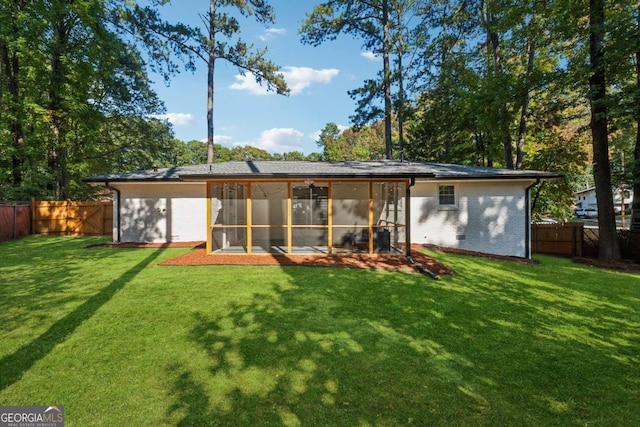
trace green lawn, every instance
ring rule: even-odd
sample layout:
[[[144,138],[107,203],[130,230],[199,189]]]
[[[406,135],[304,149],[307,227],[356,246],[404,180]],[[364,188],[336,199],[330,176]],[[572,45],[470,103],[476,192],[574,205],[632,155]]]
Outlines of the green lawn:
[[[67,426],[255,426],[259,425],[348,426],[442,425],[469,426],[640,426],[640,276],[573,264],[567,260],[541,256],[536,266],[440,253],[431,254],[454,268],[458,274],[436,281],[422,275],[336,268],[211,266],[193,267],[161,267],[157,262],[187,251],[183,249],[142,249],[82,248],[101,239],[34,236],[0,245],[0,405],[64,405]]]

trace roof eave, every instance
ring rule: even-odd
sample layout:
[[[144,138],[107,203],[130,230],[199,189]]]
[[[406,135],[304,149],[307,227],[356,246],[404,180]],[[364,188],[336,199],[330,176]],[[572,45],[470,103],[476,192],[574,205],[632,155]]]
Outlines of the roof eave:
[[[165,177],[161,178],[128,178],[116,177],[112,178],[102,177],[95,178],[86,178],[81,181],[91,184],[96,184],[98,185],[110,183],[116,183],[139,182],[178,182],[183,181],[179,178],[169,178]]]
[[[222,175],[216,174],[199,174],[181,175],[179,179],[186,180],[235,180],[276,179],[288,180],[295,179],[392,179],[429,178],[434,178],[436,174],[430,173],[409,173],[411,172],[395,173],[390,172],[388,173],[316,173],[258,173],[236,174],[226,174]]]

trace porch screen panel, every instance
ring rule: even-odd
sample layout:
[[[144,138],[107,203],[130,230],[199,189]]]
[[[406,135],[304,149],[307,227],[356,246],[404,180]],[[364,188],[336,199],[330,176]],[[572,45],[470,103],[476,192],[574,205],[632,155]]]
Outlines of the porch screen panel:
[[[405,242],[406,219],[405,215],[406,197],[406,182],[373,182],[373,204],[374,230],[379,236],[380,241],[386,240],[386,233],[389,232],[389,240],[392,247],[398,249],[401,243]],[[385,236],[381,236],[384,232]]]
[[[293,252],[309,253],[318,252],[322,253],[326,252],[328,243],[328,205],[329,183],[308,180],[303,182],[295,182],[291,184],[291,244]]]
[[[211,215],[210,224],[214,226],[219,225],[235,226],[246,225],[246,185],[243,183],[215,183],[210,186],[211,202]]]
[[[252,201],[251,220],[251,225],[276,226],[283,226],[287,224],[287,200],[288,198],[286,182],[261,182],[251,184],[251,197]]]
[[[332,199],[333,225],[364,226],[368,227],[369,223],[369,183],[365,182],[335,182],[332,188]]]
[[[286,253],[288,244],[287,237],[288,212],[287,208],[288,194],[288,187],[286,182],[253,182],[251,185],[251,227],[252,253]]]
[[[369,202],[370,198],[368,182],[334,182],[332,188],[332,211],[333,217],[332,238],[333,246],[332,250],[337,253],[346,252],[358,253],[359,252],[368,253],[370,239],[369,234]]]
[[[247,208],[246,199],[247,189],[245,183],[212,183],[210,186],[210,208],[211,250],[214,251],[235,249],[240,252],[246,252],[247,216],[246,212]]]
[[[292,225],[303,225],[326,226],[328,222],[328,182],[317,182],[310,181],[301,183],[292,183]]]

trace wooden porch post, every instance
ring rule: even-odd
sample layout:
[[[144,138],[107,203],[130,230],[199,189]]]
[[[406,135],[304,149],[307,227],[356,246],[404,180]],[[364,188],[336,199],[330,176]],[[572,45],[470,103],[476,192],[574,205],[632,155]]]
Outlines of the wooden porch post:
[[[415,185],[415,179],[413,176],[406,187],[405,198],[405,229],[406,249],[405,247],[406,256],[411,257],[411,187]]]

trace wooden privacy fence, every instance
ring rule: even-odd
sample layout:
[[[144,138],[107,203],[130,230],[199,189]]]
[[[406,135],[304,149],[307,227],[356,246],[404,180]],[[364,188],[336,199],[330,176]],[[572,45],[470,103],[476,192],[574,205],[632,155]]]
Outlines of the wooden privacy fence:
[[[532,251],[535,253],[540,253],[567,256],[583,256],[582,251],[583,246],[584,226],[582,223],[565,223],[563,224],[532,224],[531,228],[532,236]]]
[[[17,239],[25,236],[31,234],[31,206],[28,202],[24,203],[18,202],[13,202],[9,203],[0,203],[0,241],[4,241],[8,240]]]
[[[34,234],[81,235],[110,235],[112,231],[113,217],[113,202],[59,201],[32,201],[32,229]]]

